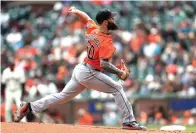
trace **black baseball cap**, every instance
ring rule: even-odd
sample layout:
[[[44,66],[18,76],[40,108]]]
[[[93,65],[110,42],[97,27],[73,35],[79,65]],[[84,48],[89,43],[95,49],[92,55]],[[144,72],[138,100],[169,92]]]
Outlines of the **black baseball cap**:
[[[96,20],[98,24],[101,24],[103,21],[108,19],[117,15],[117,13],[116,12],[112,12],[108,9],[102,9],[97,13],[96,18]]]

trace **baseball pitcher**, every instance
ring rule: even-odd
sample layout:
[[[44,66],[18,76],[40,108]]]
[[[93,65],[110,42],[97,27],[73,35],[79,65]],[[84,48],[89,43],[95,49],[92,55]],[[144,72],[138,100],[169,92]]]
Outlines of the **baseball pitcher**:
[[[116,66],[109,62],[116,49],[112,41],[112,37],[109,32],[111,30],[117,30],[118,27],[114,20],[115,13],[110,11],[106,9],[102,9],[97,13],[96,18],[98,25],[85,13],[79,10],[74,7],[69,8],[69,13],[77,15],[82,23],[86,24],[85,34],[88,42],[87,47],[87,56],[84,60],[84,62],[77,65],[76,66],[73,71],[72,77],[71,79],[60,93],[49,95],[41,99],[34,102],[27,103],[23,103],[20,109],[16,112],[15,119],[16,122],[20,121],[26,114],[30,112],[34,113],[38,113],[47,108],[54,105],[63,103],[67,102],[86,89],[93,89],[101,92],[108,93],[112,94],[119,109],[123,118],[123,129],[138,130],[146,130],[146,127],[141,125],[136,122],[131,105],[126,97],[125,93],[122,86],[107,75],[103,73],[103,70],[117,75],[120,79],[124,80],[128,77],[130,72],[125,63],[124,60],[121,60],[119,65]]]

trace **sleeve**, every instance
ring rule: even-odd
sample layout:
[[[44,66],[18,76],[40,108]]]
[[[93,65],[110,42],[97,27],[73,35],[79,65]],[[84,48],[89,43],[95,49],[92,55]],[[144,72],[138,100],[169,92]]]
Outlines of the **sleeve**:
[[[112,41],[108,41],[110,42],[105,43],[100,46],[99,53],[99,58],[104,59],[111,59],[111,58],[115,51],[115,47],[113,46]]]
[[[86,25],[86,34],[92,33],[90,32],[93,31],[93,30],[98,28],[97,27],[96,23],[92,20],[88,20],[87,24]]]
[[[23,69],[22,71],[21,69],[20,74],[21,72],[20,77],[20,81],[21,83],[25,83],[26,79],[25,77],[25,73]]]

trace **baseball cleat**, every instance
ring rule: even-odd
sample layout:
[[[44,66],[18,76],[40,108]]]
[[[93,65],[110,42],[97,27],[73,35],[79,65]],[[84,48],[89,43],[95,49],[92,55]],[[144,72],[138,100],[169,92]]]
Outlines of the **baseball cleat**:
[[[134,130],[144,130],[144,131],[148,129],[146,127],[139,124],[135,121],[132,122],[128,123],[123,123],[123,128],[121,129]]]
[[[21,119],[25,116],[31,111],[30,107],[30,103],[23,102],[20,104],[20,108],[16,111],[14,118],[14,122],[20,122]]]

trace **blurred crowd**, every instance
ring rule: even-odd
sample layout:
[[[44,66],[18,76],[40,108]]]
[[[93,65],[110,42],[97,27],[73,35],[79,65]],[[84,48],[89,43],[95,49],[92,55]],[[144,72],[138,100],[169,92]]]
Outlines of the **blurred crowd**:
[[[12,7],[7,3],[3,1],[0,15],[1,17],[1,70],[3,71],[9,64],[13,62],[20,68],[24,69],[27,78],[25,88],[27,99],[31,101],[49,94],[61,91],[71,77],[72,71],[75,65],[82,62],[86,54],[86,42],[84,34],[85,25],[81,24],[77,17],[67,13],[70,6],[72,5],[88,14],[93,19],[100,8],[106,8],[119,13],[115,18],[120,29],[112,33],[114,44],[117,47],[112,62],[117,65],[121,58],[124,58],[131,70],[131,74],[128,80],[122,82],[125,91],[128,97],[135,94],[145,95],[149,95],[153,93],[164,94],[174,94],[184,96],[192,96],[196,95],[196,8],[196,2],[190,1],[161,1],[157,2],[133,1],[107,1],[90,1],[84,2],[76,1],[72,2],[70,1],[54,2],[54,4],[35,6],[37,5],[17,5]],[[92,90],[75,97],[78,98],[107,98],[112,96]],[[116,75],[107,74],[117,80]]]
[[[87,13],[94,19],[96,14],[89,11],[94,5],[97,11],[102,8],[108,8],[116,11],[120,14],[115,18],[121,29],[113,33],[114,44],[117,49],[113,59],[113,63],[117,64],[121,58],[126,60],[131,70],[131,77],[123,83],[126,92],[129,98],[134,93],[145,95],[155,93],[174,93],[186,96],[192,96],[196,94],[195,84],[196,78],[196,39],[195,35],[196,29],[196,6],[195,2],[117,2],[108,1],[108,2],[97,1],[79,2],[62,2],[57,2],[48,9],[40,8],[34,9],[33,5],[23,6],[18,6],[11,8],[2,7],[1,12],[2,29],[1,34],[2,50],[1,54],[2,60],[1,69],[3,70],[9,62],[15,62],[20,67],[24,68],[27,76],[26,87],[26,91],[31,94],[31,98],[37,95],[37,89],[43,96],[51,92],[56,92],[62,90],[64,86],[70,78],[75,65],[81,62],[86,55],[86,41],[84,35],[84,25],[80,23],[76,16],[67,14],[70,5],[73,5]],[[93,97],[91,92],[89,97]],[[114,79],[116,77],[110,74]]]
[[[139,119],[140,123],[145,124],[145,125],[148,124],[165,125],[170,124],[177,125],[181,124],[182,125],[195,125],[196,121],[195,119],[196,113],[196,109],[194,108],[190,110],[186,110],[180,113],[177,113],[171,109],[170,108],[168,112],[163,106],[153,106],[152,108],[151,106],[151,111],[149,113],[142,111],[140,112]]]

